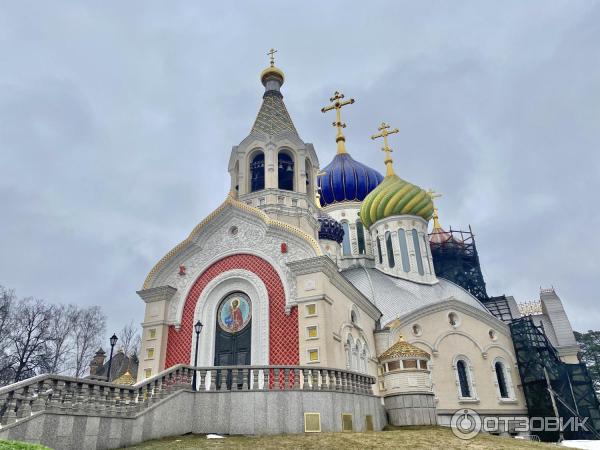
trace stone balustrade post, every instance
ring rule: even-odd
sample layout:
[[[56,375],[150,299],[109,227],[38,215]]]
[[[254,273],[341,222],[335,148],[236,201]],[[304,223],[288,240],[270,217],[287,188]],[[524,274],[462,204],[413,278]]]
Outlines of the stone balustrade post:
[[[293,380],[293,389],[298,390],[300,389],[300,372],[297,368],[293,368],[292,371],[294,379]]]
[[[199,380],[200,380],[198,384],[198,391],[206,391],[206,387],[207,375],[208,371],[205,369],[200,369],[198,373],[199,373]]]
[[[231,390],[233,391],[237,391],[238,389],[238,369],[236,368],[232,368],[234,369],[230,369],[232,374],[231,377]]]
[[[16,403],[15,392],[10,392],[7,401],[7,407],[3,419],[2,425],[7,425],[16,422],[17,416],[15,409],[16,407]]]
[[[252,388],[253,390],[257,390],[260,389],[259,382],[259,369],[252,369]]]
[[[303,379],[302,388],[304,390],[308,390],[310,389],[309,370],[305,368],[303,369],[302,370]]]
[[[245,368],[243,368],[242,371],[242,378],[243,376],[242,385],[242,390],[247,391],[245,390],[249,390],[249,381],[248,383],[249,377],[249,373],[250,375],[249,369]]]

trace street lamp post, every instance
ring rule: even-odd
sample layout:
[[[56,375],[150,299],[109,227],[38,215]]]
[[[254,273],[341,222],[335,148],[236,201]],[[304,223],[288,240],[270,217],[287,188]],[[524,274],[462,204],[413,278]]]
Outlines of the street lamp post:
[[[111,373],[111,369],[113,354],[114,346],[115,346],[117,341],[118,341],[116,334],[113,334],[109,339],[111,347],[109,362],[108,367],[107,381],[110,382]]]
[[[194,360],[194,370],[192,383],[193,389],[195,392],[197,389],[196,384],[197,376],[197,372],[196,368],[197,366],[198,352],[199,336],[203,326],[199,319],[194,326],[196,337],[195,355]]]

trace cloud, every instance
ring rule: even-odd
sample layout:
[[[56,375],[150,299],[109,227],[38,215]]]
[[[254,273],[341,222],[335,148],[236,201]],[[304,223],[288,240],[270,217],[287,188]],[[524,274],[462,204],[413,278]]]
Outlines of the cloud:
[[[298,5],[278,2],[220,3],[211,7],[191,2],[123,2],[45,4],[20,2],[4,6],[0,22],[0,162],[3,172],[0,182],[0,283],[16,288],[21,295],[33,295],[59,301],[102,305],[109,316],[109,333],[142,316],[143,304],[135,293],[153,264],[223,200],[230,185],[226,169],[231,147],[247,136],[260,104],[262,89],[257,76],[267,62],[266,49],[276,46],[279,66],[286,72],[285,101],[303,140],[314,143],[323,167],[334,155],[335,145],[331,119],[318,112],[336,88],[358,101],[344,111],[348,149],[356,159],[383,170],[382,153],[369,137],[383,119],[402,130],[392,141],[396,171],[410,181],[445,193],[439,204],[442,223],[458,228],[472,224],[490,294],[507,293],[526,301],[538,295],[539,286],[554,285],[564,301],[575,329],[599,328],[596,287],[600,272],[600,241],[594,235],[600,223],[594,195],[600,191],[600,116],[599,6],[592,3],[553,2],[455,3],[378,2],[368,5],[333,2],[305,2]]]

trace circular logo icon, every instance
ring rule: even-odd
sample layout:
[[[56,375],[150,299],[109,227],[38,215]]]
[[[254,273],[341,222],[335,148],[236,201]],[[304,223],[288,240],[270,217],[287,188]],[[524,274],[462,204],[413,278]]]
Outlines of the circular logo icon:
[[[454,413],[451,419],[451,427],[454,435],[461,439],[466,440],[474,438],[481,430],[482,426],[482,422],[481,418],[477,412],[471,409],[460,409]]]

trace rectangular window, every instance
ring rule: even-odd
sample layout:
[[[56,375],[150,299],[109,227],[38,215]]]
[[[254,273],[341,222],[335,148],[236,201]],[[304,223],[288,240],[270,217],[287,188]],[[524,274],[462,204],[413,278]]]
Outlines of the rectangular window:
[[[398,361],[391,361],[387,363],[388,367],[388,371],[391,371],[400,369],[400,362]]]
[[[318,338],[318,335],[317,326],[310,326],[308,327],[307,328],[307,338],[311,339]]]
[[[152,359],[150,358],[154,358],[154,348],[148,348],[147,351],[147,358]]]
[[[152,369],[148,368],[144,370],[144,377],[146,378],[150,378],[152,375]]]
[[[398,231],[399,242],[401,254],[402,264],[403,271],[407,273],[410,271],[410,262],[406,238],[406,231],[401,227]]]
[[[412,229],[413,244],[415,253],[415,256],[417,264],[418,272],[420,275],[424,275],[424,270],[422,256],[420,246],[420,242],[418,237],[418,233],[416,229]]]
[[[156,328],[152,328],[148,330],[149,339],[155,339],[156,337]]]
[[[427,361],[423,360],[419,360],[419,365],[420,369],[427,369]]]
[[[311,362],[315,362],[319,361],[319,353],[318,349],[312,349],[308,350],[309,361]]]
[[[308,304],[310,305],[306,305],[306,315],[309,316],[315,316],[317,313],[316,304]]]
[[[344,231],[344,234],[342,244],[343,255],[346,256],[350,256],[351,254],[350,235],[349,230],[349,226],[347,222],[342,222],[342,226]]]
[[[416,369],[417,367],[417,361],[415,360],[404,360],[403,363],[405,369]]]
[[[368,431],[374,431],[373,418],[373,416],[371,415],[366,415],[365,418],[365,430]]]

